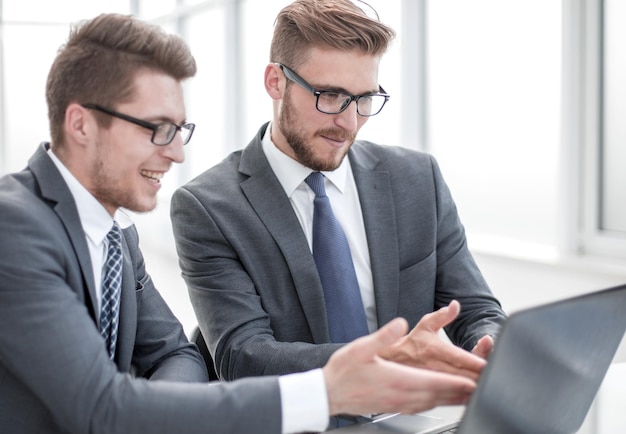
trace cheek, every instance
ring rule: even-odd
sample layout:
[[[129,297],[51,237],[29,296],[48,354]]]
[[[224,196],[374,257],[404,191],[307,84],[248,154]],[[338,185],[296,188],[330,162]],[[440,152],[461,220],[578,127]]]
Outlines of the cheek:
[[[117,185],[117,188],[125,189],[134,188],[139,184],[141,180],[136,157],[133,160],[133,156],[129,155],[119,155],[112,159],[110,157],[106,168],[108,173],[107,177],[113,185]]]
[[[289,114],[289,118],[296,122],[291,127],[300,129],[302,128],[307,129],[323,127],[328,121],[328,116],[320,112],[316,109],[314,100],[302,99],[295,99],[291,97],[291,93],[289,93],[283,102],[283,109]]]

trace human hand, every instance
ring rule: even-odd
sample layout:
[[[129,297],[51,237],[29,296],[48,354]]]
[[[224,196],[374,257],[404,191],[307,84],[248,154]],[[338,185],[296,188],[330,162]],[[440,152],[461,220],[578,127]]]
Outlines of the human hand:
[[[472,350],[472,353],[486,360],[492,351],[494,346],[494,341],[492,337],[488,335],[486,335],[479,339],[479,340]]]
[[[362,414],[396,412],[411,414],[423,411],[441,405],[457,405],[466,403],[475,388],[475,382],[464,377],[419,369],[385,360],[377,354],[406,334],[408,325],[404,319],[397,318],[374,333],[356,340],[335,352],[323,369],[328,396],[330,414]]]
[[[477,353],[473,354],[441,339],[438,333],[444,327],[452,322],[458,315],[460,311],[460,304],[455,299],[447,306],[424,316],[409,334],[401,338],[394,344],[382,350],[379,354],[385,359],[410,366],[458,375],[464,376],[476,381],[486,363],[483,352],[487,350],[488,342],[481,340],[475,349]]]

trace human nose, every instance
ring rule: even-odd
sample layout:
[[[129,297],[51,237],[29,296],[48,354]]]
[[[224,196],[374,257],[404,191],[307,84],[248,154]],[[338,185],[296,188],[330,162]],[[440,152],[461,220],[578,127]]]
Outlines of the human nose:
[[[357,110],[357,103],[353,99],[348,105],[343,112],[337,114],[335,119],[335,123],[342,128],[348,131],[355,131],[358,127],[359,119],[360,115],[358,115]]]
[[[163,153],[164,156],[169,159],[176,163],[182,163],[184,160],[184,150],[183,139],[180,133],[178,131],[172,141],[167,145],[162,147]]]

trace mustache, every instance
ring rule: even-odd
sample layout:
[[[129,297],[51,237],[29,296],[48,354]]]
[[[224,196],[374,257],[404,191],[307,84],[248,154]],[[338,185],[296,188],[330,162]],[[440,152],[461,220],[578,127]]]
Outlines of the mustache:
[[[336,128],[325,128],[317,131],[316,135],[321,136],[325,136],[344,141],[348,141],[350,143],[354,142],[356,138],[356,134],[354,133],[348,132],[342,129]]]

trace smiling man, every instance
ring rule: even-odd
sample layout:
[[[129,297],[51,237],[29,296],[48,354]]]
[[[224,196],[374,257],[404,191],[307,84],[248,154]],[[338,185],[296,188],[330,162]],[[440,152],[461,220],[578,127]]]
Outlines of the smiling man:
[[[182,82],[196,73],[195,61],[183,39],[128,16],[105,14],[74,28],[53,64],[46,84],[52,142],[41,144],[23,171],[0,178],[0,431],[13,434],[48,433],[253,433],[267,434],[324,430],[331,414],[396,411],[415,412],[443,403],[464,403],[476,384],[459,376],[437,374],[384,361],[376,354],[406,332],[406,322],[401,319],[337,353],[323,368],[292,376],[241,380],[230,384],[208,385],[206,367],[194,344],[189,343],[180,324],[160,296],[145,268],[135,229],[122,212],[123,208],[142,213],[155,208],[161,179],[174,164],[184,161],[183,146],[190,140],[195,126],[186,121]]]
[[[383,146],[355,138],[364,124],[374,119],[391,99],[378,79],[379,63],[396,33],[364,10],[372,10],[363,2],[344,0],[298,0],[285,7],[277,17],[263,84],[273,104],[273,117],[243,150],[236,152],[177,191],[172,200],[172,218],[179,257],[198,320],[220,376],[225,379],[303,371],[323,365],[343,344],[377,329],[398,316],[404,317],[414,329],[391,347],[379,353],[384,358],[415,366],[477,378],[493,345],[493,338],[505,316],[471,256],[455,205],[433,156],[399,147]],[[444,326],[455,346],[441,340],[437,334]]]

